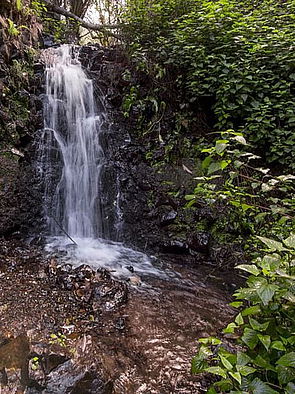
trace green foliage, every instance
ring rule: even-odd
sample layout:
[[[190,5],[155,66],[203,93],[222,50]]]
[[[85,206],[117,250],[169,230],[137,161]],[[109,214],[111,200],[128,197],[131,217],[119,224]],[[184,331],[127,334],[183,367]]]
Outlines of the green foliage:
[[[292,48],[295,36],[295,4],[292,0],[274,2],[269,0],[257,1],[228,0],[208,1],[156,0],[152,2],[145,0],[128,0],[123,20],[125,24],[125,35],[128,41],[132,57],[145,71],[155,75],[155,68],[162,71],[157,75],[160,83],[172,69],[177,77],[173,82],[184,99],[183,106],[199,107],[206,98],[212,97],[215,126],[217,130],[232,128],[238,131],[243,130],[252,143],[253,141],[269,162],[295,168],[294,134],[295,116],[294,90],[295,86],[295,56]]]
[[[249,150],[249,146],[242,133],[230,130],[221,133],[214,143],[202,149],[201,153],[206,155],[202,162],[203,176],[196,178],[197,184],[192,194],[186,196],[187,207],[203,204],[213,206],[222,205],[224,210],[233,214],[237,222],[253,234],[259,233],[264,234],[271,231],[275,234],[283,231],[288,225],[292,227],[295,223],[293,214],[295,206],[295,175],[271,175],[270,169],[258,167],[257,162],[260,158]]]
[[[9,35],[12,36],[18,36],[20,33],[19,29],[16,26],[13,21],[8,18],[7,21],[8,22],[8,26],[7,30]]]
[[[238,290],[234,295],[237,300],[231,304],[234,308],[238,308],[239,312],[233,321],[223,331],[225,337],[233,338],[236,343],[236,351],[231,350],[233,346],[229,347],[225,341],[212,337],[199,339],[199,350],[192,362],[192,373],[208,372],[222,378],[207,392],[258,393],[294,393],[295,385],[295,281],[295,234],[291,233],[288,238],[284,239],[282,242],[264,237],[258,237],[264,246],[264,252],[250,264],[235,267],[250,274],[244,287]]]

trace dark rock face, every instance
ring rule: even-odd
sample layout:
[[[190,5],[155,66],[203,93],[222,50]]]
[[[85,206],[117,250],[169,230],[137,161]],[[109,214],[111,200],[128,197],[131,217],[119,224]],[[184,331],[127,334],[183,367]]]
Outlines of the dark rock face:
[[[107,159],[102,181],[104,193],[103,200],[105,216],[109,225],[108,230],[105,235],[111,239],[122,241],[132,247],[137,247],[142,250],[157,251],[180,254],[199,253],[207,254],[209,246],[209,235],[205,232],[191,234],[192,228],[196,221],[195,213],[184,209],[185,201],[184,197],[191,191],[194,185],[193,172],[189,170],[194,167],[194,162],[189,159],[179,159],[177,164],[169,164],[160,171],[150,165],[146,158],[147,152],[147,141],[138,134],[135,114],[131,112],[130,118],[125,119],[121,106],[126,90],[131,85],[124,77],[124,73],[130,68],[130,64],[125,55],[116,49],[106,49],[96,46],[81,48],[80,55],[81,62],[94,82],[95,91],[104,94],[104,100],[103,107],[108,111],[102,138]],[[159,155],[163,154],[163,149],[159,148]],[[152,153],[157,157],[157,152]]]
[[[138,248],[143,251],[173,253],[196,256],[200,254],[216,259],[216,254],[211,251],[213,244],[207,229],[216,222],[216,213],[202,206],[196,209],[185,209],[185,195],[190,193],[195,186],[194,173],[195,164],[192,159],[179,157],[175,164],[168,163],[160,168],[153,166],[147,156],[152,154],[155,162],[166,153],[162,145],[152,152],[148,150],[147,137],[139,136],[136,114],[136,110],[132,110],[129,118],[124,117],[121,107],[125,93],[136,80],[127,81],[124,76],[130,69],[129,59],[118,48],[109,49],[96,46],[85,46],[80,49],[80,59],[88,74],[94,83],[94,93],[97,99],[98,108],[106,113],[100,137],[106,156],[106,163],[102,172],[102,186],[103,194],[101,198],[103,217],[103,238],[124,242],[128,246]],[[37,148],[33,143],[37,138],[38,129],[42,128],[42,98],[44,94],[42,85],[43,69],[41,63],[34,66],[35,76],[31,89],[22,92],[30,102],[30,126],[21,132],[17,147],[24,155],[17,160],[13,157],[0,158],[0,235],[9,235],[16,232],[27,235],[44,233],[45,225],[42,219],[42,188],[34,166]],[[139,81],[144,86],[149,81]],[[7,171],[3,176],[1,168]]]

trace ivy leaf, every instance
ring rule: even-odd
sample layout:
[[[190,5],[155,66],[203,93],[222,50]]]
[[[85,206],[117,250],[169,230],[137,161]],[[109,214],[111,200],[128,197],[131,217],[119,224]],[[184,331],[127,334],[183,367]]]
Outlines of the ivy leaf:
[[[252,350],[255,348],[259,340],[257,334],[257,332],[251,329],[246,327],[243,335],[241,338],[244,343]]]
[[[229,303],[231,304],[228,304],[234,308],[238,308],[242,306],[243,306],[244,303],[241,301],[237,301],[233,302]]]
[[[236,316],[235,321],[235,322],[237,325],[241,325],[244,324],[244,320],[241,313],[240,313]]]
[[[220,359],[224,367],[228,370],[232,370],[233,368],[233,366],[224,356],[220,355]]]
[[[265,335],[259,334],[257,335],[259,339],[266,349],[267,351],[269,348],[271,343],[271,339],[269,335]]]
[[[258,305],[254,305],[256,306],[253,306],[246,308],[242,311],[242,315],[245,317],[245,316],[256,315],[260,313],[261,311],[260,306]]]
[[[260,331],[264,331],[268,328],[269,322],[261,323],[260,323],[256,320],[250,317],[249,318],[249,322],[251,326],[254,330]]]
[[[197,374],[202,372],[208,365],[208,364],[204,358],[203,356],[197,355],[193,357],[191,363],[191,373],[193,374]]]
[[[242,366],[244,366],[251,361],[251,359],[248,355],[243,352],[238,351],[237,354],[237,365]]]
[[[283,350],[287,350],[286,349],[284,345],[281,341],[275,341],[271,344],[271,348],[278,350],[285,351]]]
[[[201,165],[202,169],[207,169],[212,161],[212,157],[210,156],[208,156],[203,160]]]
[[[259,379],[260,378],[256,378],[249,384],[249,388],[253,394],[278,394],[278,392],[274,390],[264,382]]]
[[[227,143],[218,142],[217,140],[215,148],[216,152],[216,153],[220,155],[227,147],[228,146]]]
[[[269,284],[264,284],[266,285],[263,285],[259,288],[256,290],[258,295],[262,301],[264,305],[268,305],[269,301],[270,302],[274,295],[276,290],[278,290],[278,286]]]
[[[293,368],[279,365],[277,368],[277,372],[280,385],[284,385],[290,382],[295,379],[295,369]]]
[[[207,392],[207,394],[217,394],[216,389],[215,391],[214,387],[210,387]]]
[[[241,385],[241,374],[238,372],[231,372],[230,370],[229,374]]]
[[[275,372],[276,370],[273,365],[270,364],[269,360],[267,360],[261,356],[259,354],[254,360],[254,364],[266,370],[270,370]]]
[[[226,334],[227,333],[234,333],[235,329],[236,327],[237,329],[237,325],[234,322],[230,323],[229,323],[225,329],[224,328],[222,332]]]
[[[214,162],[210,164],[208,170],[208,175],[220,170],[221,169],[220,164],[219,162]]]
[[[277,362],[278,365],[280,365],[288,367],[294,367],[295,369],[295,352],[291,352],[282,356]]]
[[[241,264],[243,265],[239,265],[236,267],[235,268],[243,270],[252,274],[253,275],[257,276],[261,273],[260,272],[259,268],[255,265],[254,264],[250,265],[246,264]]]
[[[249,366],[241,366],[237,365],[237,369],[239,373],[243,376],[248,376],[248,375],[253,373],[257,371],[257,369]]]
[[[258,236],[257,237],[258,239],[266,245],[267,245],[268,248],[273,251],[285,251],[287,250],[283,245],[281,242],[264,237]]]
[[[224,378],[226,378],[227,374],[226,376],[226,372],[223,368],[216,366],[214,367],[210,367],[203,369],[207,372],[217,375],[222,376]]]
[[[283,242],[288,248],[295,249],[295,234],[293,233],[291,233],[291,234],[287,239],[283,240]]]

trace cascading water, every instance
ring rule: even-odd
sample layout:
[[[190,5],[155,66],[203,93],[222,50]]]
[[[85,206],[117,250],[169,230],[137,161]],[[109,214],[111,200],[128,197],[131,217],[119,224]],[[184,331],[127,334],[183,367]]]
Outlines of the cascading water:
[[[95,104],[92,81],[88,79],[78,59],[78,54],[70,45],[64,45],[59,48],[44,51],[42,58],[46,66],[46,98],[44,106],[44,127],[38,149],[39,154],[38,163],[39,172],[44,182],[44,209],[48,224],[50,235],[47,246],[48,251],[61,251],[66,254],[65,259],[78,264],[87,263],[95,266],[110,268],[118,277],[131,272],[125,267],[132,265],[136,272],[141,273],[161,274],[144,254],[124,247],[118,243],[102,240],[103,232],[107,225],[100,202],[101,194],[101,175],[104,162],[104,156],[99,137],[104,119],[104,112],[98,110]],[[74,241],[73,247],[69,247],[69,240]]]
[[[51,212],[48,218],[51,230],[54,234],[58,229],[58,222],[62,228],[73,237],[92,237],[102,235],[102,221],[99,202],[100,190],[100,175],[103,162],[103,153],[99,138],[103,114],[96,115],[92,81],[88,79],[76,57],[72,57],[72,47],[64,45],[59,50],[59,54],[50,52],[47,57],[46,78],[46,90],[47,102],[45,106],[44,116],[45,126],[44,131],[45,145],[52,149],[57,149],[60,153],[63,164],[61,176],[54,194],[47,188],[47,200],[52,199]],[[47,163],[52,168],[55,164],[50,162],[56,158],[51,156]]]

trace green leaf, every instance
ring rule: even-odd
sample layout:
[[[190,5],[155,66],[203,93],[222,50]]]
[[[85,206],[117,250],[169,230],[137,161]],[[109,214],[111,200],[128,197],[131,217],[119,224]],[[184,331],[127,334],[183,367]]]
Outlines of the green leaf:
[[[242,306],[243,306],[244,303],[241,301],[234,301],[236,302],[231,302],[229,305],[234,308],[238,308]]]
[[[217,375],[222,376],[224,378],[226,378],[226,371],[222,368],[217,366],[215,367],[210,367],[203,369],[207,372]]]
[[[283,350],[287,350],[286,349],[284,345],[281,341],[275,341],[271,344],[271,348],[278,350],[285,351]]]
[[[260,331],[264,331],[268,328],[269,322],[261,323],[260,323],[256,320],[250,317],[249,318],[249,322],[251,326],[254,330]]]
[[[244,145],[247,145],[247,143],[244,137],[242,136],[236,136],[234,137],[233,138],[233,139],[240,143]]]
[[[237,325],[234,322],[230,323],[229,323],[225,329],[224,328],[222,332],[226,334],[227,333],[234,333],[235,329],[236,327],[237,329]]]
[[[258,269],[256,265],[252,264],[253,265],[243,264],[241,265],[239,265],[235,267],[235,268],[243,270],[252,274],[253,275],[258,276],[260,274],[260,270]]]
[[[244,320],[241,313],[240,313],[236,316],[235,321],[235,322],[237,325],[241,325],[244,324]]]
[[[208,170],[208,175],[220,170],[221,169],[220,164],[219,162],[214,162],[210,164]]]
[[[287,250],[283,245],[281,242],[270,239],[265,237],[257,236],[257,238],[267,246],[270,250],[275,251],[285,251]]]
[[[269,335],[265,335],[259,334],[257,335],[260,341],[264,346],[266,349],[267,351],[269,348],[271,343],[271,339]]]
[[[277,368],[278,378],[281,385],[285,385],[295,379],[295,369],[291,367],[289,367],[278,365]]]
[[[216,389],[215,391],[214,387],[210,387],[207,392],[207,394],[217,394]]]
[[[254,305],[256,306],[253,306],[246,308],[242,311],[242,315],[245,317],[246,316],[252,315],[256,315],[260,313],[261,311],[260,306],[258,305]]]
[[[220,355],[219,357],[220,357],[221,362],[223,365],[227,370],[231,370],[233,369],[233,365],[223,356]]]
[[[283,242],[287,247],[291,249],[295,249],[295,234],[293,233],[291,233],[291,234],[287,239],[283,240]]]
[[[251,359],[248,355],[243,352],[238,351],[237,354],[237,365],[244,366],[247,364],[251,361]]]
[[[238,372],[231,372],[230,370],[229,374],[241,385],[241,379],[242,381],[241,377],[241,374]]]
[[[220,167],[223,171],[231,162],[231,160],[222,160],[220,163]]]
[[[278,365],[280,365],[288,367],[295,367],[295,352],[291,352],[282,356],[277,362]]]
[[[193,374],[197,374],[203,372],[204,370],[208,365],[208,364],[204,358],[204,357],[200,355],[197,355],[193,357],[191,363],[191,373]]]
[[[254,368],[249,366],[243,366],[237,365],[237,369],[239,373],[243,376],[248,376],[248,375],[253,373],[257,371],[258,370]]]
[[[207,156],[202,162],[202,169],[207,169],[212,161],[212,157],[211,156]]]
[[[216,153],[220,155],[227,147],[228,145],[225,143],[218,143],[218,142],[217,140],[215,148],[216,152]]]
[[[259,340],[257,334],[257,332],[251,329],[246,327],[244,331],[243,335],[241,338],[244,343],[252,350],[255,348]]]
[[[291,382],[289,383],[288,384],[286,388],[286,394],[294,394],[295,392],[295,384]]]
[[[214,382],[214,386],[219,388],[222,392],[228,392],[233,386],[232,381],[229,379],[223,379],[219,381],[215,383]]]
[[[260,378],[256,378],[249,384],[249,388],[253,394],[278,394],[278,392],[274,390],[264,382],[259,379]]]
[[[254,360],[254,364],[266,370],[276,371],[276,370],[273,365],[270,364],[269,360],[267,360],[261,356],[259,354]]]
[[[269,284],[264,284],[266,285],[263,285],[259,288],[256,290],[258,295],[262,301],[264,305],[268,305],[268,304],[272,299],[274,295],[276,290],[278,290],[278,286]]]

